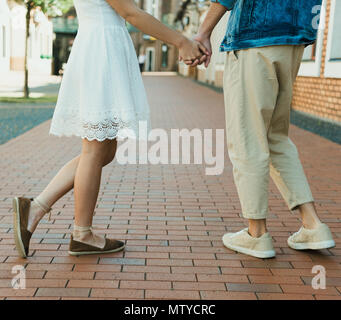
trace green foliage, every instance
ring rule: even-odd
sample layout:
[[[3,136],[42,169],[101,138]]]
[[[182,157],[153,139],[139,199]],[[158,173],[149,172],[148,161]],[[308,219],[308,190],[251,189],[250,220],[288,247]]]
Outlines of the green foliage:
[[[49,16],[52,17],[61,15],[69,10],[73,5],[73,0],[14,0],[18,3],[23,4],[28,7],[32,9],[39,8],[45,13]]]
[[[40,104],[38,103],[45,104],[50,104],[54,105],[57,101],[57,96],[55,95],[46,95],[46,96],[34,98],[30,97],[29,98],[21,97],[0,97],[0,103],[7,103],[8,105],[13,104],[20,104],[22,103],[23,105],[28,104]]]

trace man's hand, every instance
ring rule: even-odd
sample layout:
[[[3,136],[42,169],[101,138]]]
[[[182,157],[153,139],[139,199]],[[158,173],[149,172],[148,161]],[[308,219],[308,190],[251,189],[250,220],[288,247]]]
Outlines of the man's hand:
[[[212,53],[211,40],[210,40],[212,32],[215,27],[220,20],[228,9],[219,3],[217,2],[215,3],[211,3],[209,10],[202,25],[199,28],[198,34],[193,39],[198,42],[206,48],[205,54],[206,58],[204,61],[207,68],[211,59]]]
[[[204,62],[205,62],[205,67],[207,68],[211,60],[212,54],[212,49],[210,37],[209,35],[197,34],[193,39],[198,42],[203,46],[206,48],[206,58]]]

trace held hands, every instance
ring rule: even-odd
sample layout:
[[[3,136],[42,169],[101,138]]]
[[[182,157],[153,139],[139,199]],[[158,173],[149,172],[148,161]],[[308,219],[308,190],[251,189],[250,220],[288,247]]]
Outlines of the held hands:
[[[205,66],[207,67],[208,66],[207,59],[209,62],[211,55],[211,51],[206,48],[201,42],[194,40],[193,41],[186,38],[185,37],[179,47],[179,60],[185,62],[185,64],[194,67],[205,62]]]
[[[208,34],[199,33],[195,36],[194,36],[193,40],[199,43],[207,49],[205,50],[209,53],[205,54],[207,55],[205,62],[205,67],[207,68],[211,60],[212,54],[211,36],[212,35]]]

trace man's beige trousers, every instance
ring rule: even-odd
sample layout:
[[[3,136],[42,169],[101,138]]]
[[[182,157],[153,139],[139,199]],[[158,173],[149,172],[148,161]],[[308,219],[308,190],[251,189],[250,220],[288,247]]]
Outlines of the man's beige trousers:
[[[268,212],[268,187],[270,174],[289,207],[293,209],[301,204],[314,201],[295,146],[288,136],[293,88],[303,54],[304,46],[271,46],[237,51],[228,52],[225,66],[224,85],[226,112],[227,143],[230,159],[233,165],[233,172],[242,208],[243,216],[248,219],[266,219]]]

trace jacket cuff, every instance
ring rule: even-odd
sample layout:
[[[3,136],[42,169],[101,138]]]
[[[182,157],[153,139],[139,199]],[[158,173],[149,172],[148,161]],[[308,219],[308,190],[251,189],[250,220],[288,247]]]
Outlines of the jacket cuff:
[[[219,3],[225,7],[229,10],[232,10],[235,4],[236,0],[211,0],[212,3]]]

